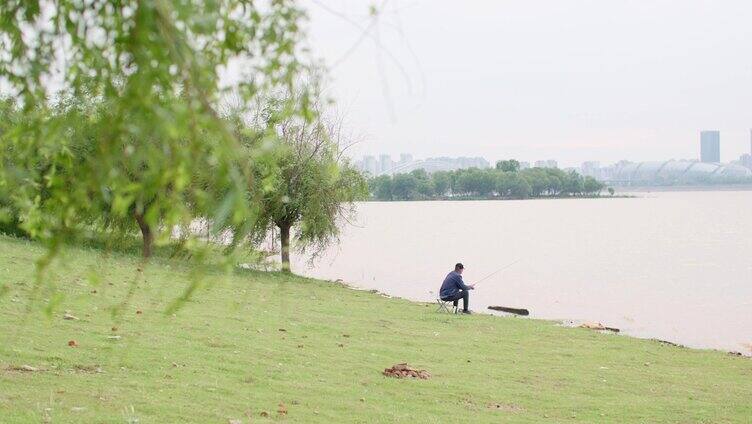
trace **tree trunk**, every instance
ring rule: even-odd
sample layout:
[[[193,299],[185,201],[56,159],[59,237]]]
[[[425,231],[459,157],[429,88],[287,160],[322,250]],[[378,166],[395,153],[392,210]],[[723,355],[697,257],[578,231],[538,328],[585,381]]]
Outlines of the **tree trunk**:
[[[152,255],[153,237],[154,237],[150,226],[145,220],[143,215],[135,212],[135,218],[138,224],[142,234],[143,245],[142,250],[142,254],[144,258],[148,258]]]
[[[281,263],[283,272],[291,272],[289,251],[290,247],[290,224],[282,224],[278,226],[280,230],[281,252]]]

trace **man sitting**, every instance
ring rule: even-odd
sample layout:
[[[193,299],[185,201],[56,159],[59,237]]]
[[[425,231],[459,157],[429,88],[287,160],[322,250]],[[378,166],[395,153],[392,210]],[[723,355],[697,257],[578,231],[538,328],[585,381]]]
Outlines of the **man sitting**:
[[[463,263],[457,263],[455,266],[455,270],[448,274],[442,284],[440,291],[440,298],[444,301],[452,301],[455,308],[458,306],[458,300],[463,298],[463,313],[470,314],[469,307],[469,290],[474,290],[474,285],[467,285],[463,282],[462,275],[464,268]]]

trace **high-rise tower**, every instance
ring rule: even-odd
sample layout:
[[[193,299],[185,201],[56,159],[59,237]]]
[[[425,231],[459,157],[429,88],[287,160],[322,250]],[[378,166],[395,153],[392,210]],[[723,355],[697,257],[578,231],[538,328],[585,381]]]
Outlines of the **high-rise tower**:
[[[700,135],[701,147],[700,158],[701,162],[718,163],[720,162],[720,132],[716,130],[712,130],[708,131],[701,131]]]

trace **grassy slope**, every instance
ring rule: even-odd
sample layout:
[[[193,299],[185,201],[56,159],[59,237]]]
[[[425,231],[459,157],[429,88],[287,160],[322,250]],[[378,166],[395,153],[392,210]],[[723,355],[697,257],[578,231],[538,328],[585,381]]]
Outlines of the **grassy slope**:
[[[214,287],[202,291],[173,317],[162,313],[188,283],[188,265],[156,261],[146,268],[146,281],[140,283],[122,317],[114,325],[110,308],[123,300],[138,267],[138,258],[114,256],[106,259],[97,251],[71,250],[55,268],[53,279],[67,295],[50,318],[37,307],[22,326],[21,321],[33,280],[33,261],[43,250],[35,244],[0,237],[0,274],[11,290],[0,298],[0,422],[39,422],[47,415],[55,422],[226,422],[230,419],[265,421],[260,412],[267,411],[270,419],[294,422],[541,422],[706,422],[747,422],[752,416],[752,360],[718,352],[689,350],[631,338],[560,327],[545,321],[477,315],[468,317],[434,313],[434,307],[343,288],[335,284],[277,274],[240,272],[225,278],[218,273],[210,278]],[[386,367],[404,361],[433,373],[432,379],[423,381],[395,380],[379,374]],[[45,369],[37,372],[14,371],[7,368],[26,364]],[[81,318],[77,322],[61,319],[63,309]],[[276,412],[281,401],[289,411],[283,418]],[[90,281],[93,270],[102,280],[95,288]],[[75,339],[80,347],[67,347],[70,339]],[[504,405],[502,409],[488,409],[490,403]],[[120,340],[107,339],[113,334],[122,335]]]

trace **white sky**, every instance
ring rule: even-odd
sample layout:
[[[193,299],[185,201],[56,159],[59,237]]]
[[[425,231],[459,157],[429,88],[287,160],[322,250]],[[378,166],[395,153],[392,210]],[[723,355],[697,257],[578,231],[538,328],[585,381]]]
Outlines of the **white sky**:
[[[565,166],[579,165],[582,161],[652,160],[699,157],[699,131],[708,128],[721,130],[721,159],[728,162],[749,151],[752,111],[752,0],[487,0],[483,1],[421,0],[362,1],[356,0],[303,0],[310,14],[309,32],[311,48],[331,66],[329,90],[354,130],[366,139],[354,149],[353,155],[410,152],[417,156],[483,156],[490,160],[511,157],[528,161],[553,158]],[[368,15],[372,4],[383,10],[377,20]]]

